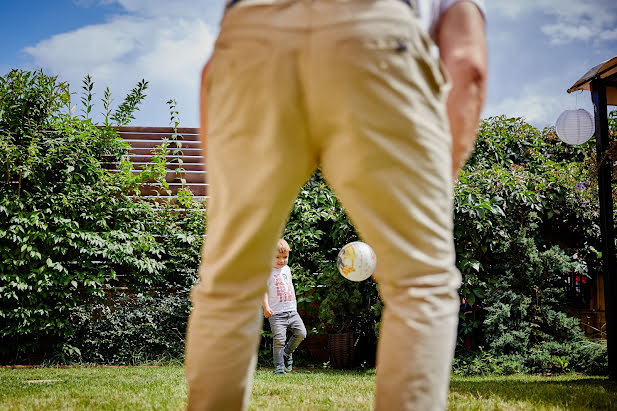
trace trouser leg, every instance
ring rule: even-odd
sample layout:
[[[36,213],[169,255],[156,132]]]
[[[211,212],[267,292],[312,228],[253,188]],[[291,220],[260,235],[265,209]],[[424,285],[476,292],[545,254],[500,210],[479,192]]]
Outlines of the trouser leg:
[[[376,275],[384,305],[378,348],[376,406],[377,410],[437,410],[445,408],[451,362],[455,343],[459,301],[457,294],[461,276],[456,268],[453,239],[451,161],[451,142],[445,109],[446,80],[427,47],[429,41],[411,16],[405,21],[405,5],[400,2],[358,2],[364,8],[362,24],[346,24],[324,29],[315,35],[312,43],[315,69],[327,63],[330,70],[316,71],[313,84],[317,95],[308,105],[314,112],[313,118],[325,120],[312,127],[323,132],[322,170],[326,179],[336,192],[362,238],[375,249],[378,261]],[[356,3],[348,3],[352,9]]]
[[[265,291],[277,240],[282,233],[286,218],[299,189],[314,170],[315,160],[306,138],[305,121],[298,101],[297,62],[291,44],[298,39],[291,35],[279,36],[268,28],[252,26],[248,29],[237,26],[223,25],[213,56],[207,86],[208,102],[208,148],[207,159],[209,191],[207,236],[199,269],[201,281],[192,292],[193,309],[189,319],[186,353],[186,376],[189,389],[188,408],[203,410],[233,410],[246,408],[262,323],[258,307]]]
[[[273,362],[275,368],[284,365],[284,361],[283,357],[285,345],[286,336],[287,332],[287,321],[284,314],[276,314],[268,318],[273,336]]]
[[[289,328],[291,329],[292,333],[289,339],[285,345],[283,352],[286,356],[292,354],[299,345],[306,337],[307,334],[305,326],[300,316],[297,312],[293,312],[295,313],[290,314],[289,323]]]

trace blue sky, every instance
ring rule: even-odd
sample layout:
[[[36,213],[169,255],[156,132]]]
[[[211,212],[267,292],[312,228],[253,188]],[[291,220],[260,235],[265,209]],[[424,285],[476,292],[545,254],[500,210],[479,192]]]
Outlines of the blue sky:
[[[223,0],[23,0],[3,2],[2,23],[0,27],[0,76],[5,74],[12,68],[41,69],[70,83],[73,91],[79,91],[84,75],[91,74],[95,82],[96,100],[100,99],[106,86],[110,87],[116,103],[142,78],[149,81],[148,97],[132,125],[165,126],[169,124],[169,112],[165,102],[172,97],[177,100],[183,127],[198,127],[199,71],[211,52]],[[535,126],[542,127],[553,124],[563,110],[577,108],[592,110],[588,91],[569,96],[565,91],[591,67],[617,55],[617,0],[487,0],[487,33],[489,41],[489,84],[484,116],[498,115],[521,116]]]

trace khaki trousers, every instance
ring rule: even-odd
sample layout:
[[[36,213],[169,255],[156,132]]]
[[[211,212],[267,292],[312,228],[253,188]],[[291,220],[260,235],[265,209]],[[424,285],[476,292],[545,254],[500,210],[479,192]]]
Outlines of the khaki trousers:
[[[189,320],[186,355],[186,375],[189,388],[188,408],[193,410],[239,410],[247,407],[262,323],[259,307],[280,235],[299,189],[319,165],[364,241],[372,245],[379,259],[375,275],[385,305],[378,344],[376,410],[444,410],[458,317],[460,275],[455,266],[452,214],[451,143],[445,107],[448,82],[430,50],[431,43],[409,6],[398,0],[244,0],[226,12],[212,58],[207,86],[209,122],[207,163],[209,176],[208,230],[200,268],[201,281],[192,292],[193,309]]]

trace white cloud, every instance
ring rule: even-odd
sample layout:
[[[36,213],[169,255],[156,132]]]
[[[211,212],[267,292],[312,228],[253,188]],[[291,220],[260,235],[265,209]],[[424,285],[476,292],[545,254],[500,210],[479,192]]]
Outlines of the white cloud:
[[[502,2],[496,1],[496,2],[487,4],[488,10],[494,10],[502,15],[514,20],[521,14],[524,7],[523,6],[522,2],[516,2],[506,1]]]
[[[150,30],[154,29],[151,24],[132,18],[118,18],[106,24],[87,26],[74,31],[56,35],[40,42],[34,46],[25,48],[25,52],[35,58],[35,62],[55,70],[61,67],[67,67],[72,71],[86,66],[93,67],[99,64],[121,60],[125,56],[130,59],[130,53],[136,51],[140,37]]]
[[[171,16],[178,16],[185,17],[189,16],[198,17],[202,17],[206,15],[215,13],[219,14],[222,11],[224,2],[220,0],[175,0],[171,2],[168,0],[100,0],[101,2],[110,3],[117,3],[126,10],[131,13],[144,16],[164,17]]]
[[[545,24],[541,27],[543,33],[547,35],[551,44],[565,44],[575,41],[599,40],[604,41],[617,39],[615,27],[617,23],[617,2],[610,0],[521,0],[515,2],[504,0],[490,2],[488,7],[496,12],[513,20],[522,19],[529,16],[540,15],[550,16],[552,21]]]
[[[199,3],[185,0],[181,3],[195,3],[192,9],[166,16],[163,12],[171,3],[161,1],[119,0],[131,14],[122,16],[116,16],[101,24],[86,26],[76,30],[56,35],[23,50],[32,57],[36,65],[70,83],[74,91],[79,89],[84,75],[91,74],[94,80],[97,102],[102,96],[104,87],[109,85],[117,103],[142,77],[150,82],[147,99],[135,121],[135,125],[167,125],[169,120],[165,101],[172,97],[178,101],[181,116],[186,122],[182,126],[197,126],[198,111],[199,75],[202,66],[211,52],[215,34],[215,29],[194,13]],[[82,2],[89,0],[76,0]]]
[[[494,10],[505,16],[515,19],[524,14],[542,12],[554,15],[577,15],[596,12],[599,7],[612,4],[612,0],[519,0],[515,2],[508,0],[495,0],[486,2],[488,10]]]
[[[552,95],[544,90],[527,88],[519,96],[509,97],[502,100],[497,104],[491,106],[487,105],[484,110],[483,117],[502,115],[509,117],[522,117],[529,123],[537,127],[541,128],[554,125],[557,118],[564,110],[578,108],[582,108],[587,110],[593,112],[593,107],[590,101],[589,93],[585,92],[578,94],[569,95],[565,93]]]
[[[554,97],[550,98],[540,95],[528,95],[516,98],[506,98],[496,105],[491,107],[486,107],[484,115],[485,117],[497,115],[505,115],[508,117],[524,117],[526,121],[532,124],[540,124],[545,125],[552,116],[552,107],[557,106],[558,99]]]
[[[550,25],[546,25],[542,27],[542,32],[550,38],[550,44],[554,44],[556,45],[569,43],[571,41],[579,40],[586,41],[594,38],[596,35],[590,27],[580,26],[575,26],[567,24],[554,24]]]
[[[599,40],[604,41],[617,41],[617,27],[616,29],[603,31],[599,36]]]

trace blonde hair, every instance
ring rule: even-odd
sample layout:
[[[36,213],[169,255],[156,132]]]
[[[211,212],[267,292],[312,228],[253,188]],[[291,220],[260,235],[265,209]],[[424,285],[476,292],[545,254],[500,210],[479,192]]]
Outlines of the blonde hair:
[[[291,251],[291,249],[288,243],[285,239],[282,238],[278,240],[277,247],[277,251],[280,253],[287,253]]]

